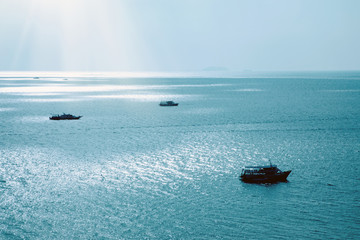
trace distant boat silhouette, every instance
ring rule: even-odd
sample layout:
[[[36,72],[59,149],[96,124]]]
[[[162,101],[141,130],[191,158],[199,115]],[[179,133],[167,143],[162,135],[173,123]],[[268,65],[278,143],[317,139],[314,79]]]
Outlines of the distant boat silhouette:
[[[159,105],[162,106],[178,106],[178,103],[176,103],[172,101],[161,101]]]
[[[48,118],[51,120],[77,120],[81,118],[83,116],[76,116],[69,114],[62,113],[64,114],[60,115],[54,115]]]

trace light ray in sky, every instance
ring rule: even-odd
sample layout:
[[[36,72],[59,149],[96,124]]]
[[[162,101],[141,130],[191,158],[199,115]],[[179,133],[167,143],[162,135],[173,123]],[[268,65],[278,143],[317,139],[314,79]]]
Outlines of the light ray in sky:
[[[114,19],[114,13],[110,11],[110,7],[108,1],[65,0],[58,1],[46,0],[29,0],[26,9],[25,19],[20,39],[17,46],[15,56],[13,61],[13,65],[17,65],[21,61],[21,57],[28,56],[34,67],[46,68],[46,63],[41,60],[49,59],[48,63],[56,60],[61,67],[61,70],[72,70],[91,71],[103,68],[104,70],[124,69],[130,69],[132,65],[143,66],[142,62],[146,58],[146,50],[132,23],[130,18],[128,17],[125,4],[117,4],[116,15],[116,19]],[[38,62],[42,62],[41,66],[34,64]]]
[[[200,71],[209,67],[239,71],[248,69],[257,71],[298,70],[358,70],[360,63],[360,32],[356,31],[360,22],[359,8],[360,2],[356,0],[339,1],[317,0],[295,0],[291,1],[281,0],[262,1],[244,0],[185,0],[179,1],[155,0],[1,0],[0,5],[0,71],[85,71],[89,72],[104,71],[150,72],[175,71]]]
[[[71,70],[71,66],[82,65],[84,70],[90,71],[98,68],[97,65],[104,67],[105,65],[108,70],[121,69],[125,70],[131,68],[131,65],[142,65],[141,60],[146,58],[146,52],[141,43],[130,18],[127,13],[125,4],[118,3],[116,11],[116,20],[110,10],[110,6],[108,1],[90,1],[80,0],[73,4],[74,1],[67,0],[68,4],[62,5],[60,9],[61,27],[63,32],[61,46],[62,44],[63,64],[64,68]]]

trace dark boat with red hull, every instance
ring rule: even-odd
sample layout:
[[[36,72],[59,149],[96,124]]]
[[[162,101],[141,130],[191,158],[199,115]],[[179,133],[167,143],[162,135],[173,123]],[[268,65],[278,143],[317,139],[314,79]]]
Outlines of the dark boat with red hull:
[[[76,116],[69,114],[62,113],[64,114],[60,115],[54,115],[48,118],[51,120],[77,120],[81,118],[83,116]]]
[[[272,165],[270,162],[270,165],[266,166],[247,166],[243,167],[240,177],[240,178],[243,182],[256,183],[268,183],[283,182],[287,181],[287,177],[291,172],[291,170],[287,171],[282,171],[278,169],[276,165]]]

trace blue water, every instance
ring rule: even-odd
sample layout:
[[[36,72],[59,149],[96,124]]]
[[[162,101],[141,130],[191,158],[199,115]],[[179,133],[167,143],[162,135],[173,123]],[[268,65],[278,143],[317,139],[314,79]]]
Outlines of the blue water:
[[[360,239],[360,72],[319,72],[314,73],[265,73],[246,76],[200,77],[162,77],[140,78],[88,76],[84,77],[41,77],[37,79],[15,76],[0,77],[0,239]],[[292,169],[288,182],[268,185],[248,184],[238,180],[242,165],[266,164],[269,159],[282,170]],[[80,121],[49,121],[48,116],[64,112],[84,116]],[[173,100],[180,103],[178,107],[159,107],[160,100]]]

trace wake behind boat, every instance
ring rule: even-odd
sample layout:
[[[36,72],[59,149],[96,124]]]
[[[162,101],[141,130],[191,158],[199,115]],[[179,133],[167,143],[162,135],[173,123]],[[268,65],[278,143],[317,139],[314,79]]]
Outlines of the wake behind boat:
[[[76,116],[69,114],[67,114],[63,113],[62,115],[56,114],[58,115],[54,115],[48,118],[51,120],[77,120],[81,118],[83,116]]]
[[[242,168],[242,172],[241,173],[240,178],[243,182],[256,183],[266,183],[283,182],[288,180],[286,180],[291,171],[291,170],[286,171],[282,171],[278,169],[276,165],[272,165],[270,161],[270,165],[264,166],[246,166]]]

